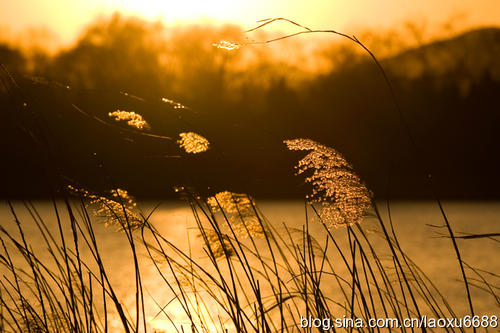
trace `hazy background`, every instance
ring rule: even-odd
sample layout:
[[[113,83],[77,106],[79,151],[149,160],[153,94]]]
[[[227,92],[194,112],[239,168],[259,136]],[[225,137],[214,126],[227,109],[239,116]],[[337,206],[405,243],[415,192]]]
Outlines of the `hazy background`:
[[[317,28],[334,28],[358,34],[361,30],[372,29],[389,29],[408,21],[415,21],[426,25],[426,32],[434,36],[443,34],[443,24],[452,20],[458,29],[466,30],[474,27],[499,24],[500,18],[500,4],[493,0],[464,0],[460,1],[446,0],[437,2],[429,0],[416,1],[406,0],[402,1],[384,0],[375,2],[367,0],[344,1],[332,0],[318,0],[307,2],[296,0],[287,1],[286,6],[282,2],[258,0],[252,1],[239,0],[231,1],[217,0],[207,1],[191,0],[181,1],[165,0],[161,1],[153,0],[136,1],[132,0],[99,0],[77,1],[49,0],[43,1],[29,0],[13,1],[1,0],[0,20],[2,28],[8,32],[17,34],[36,29],[38,34],[49,32],[62,44],[71,43],[85,28],[89,22],[99,15],[109,15],[117,11],[130,15],[139,16],[149,20],[160,21],[169,26],[179,24],[210,22],[215,24],[232,23],[247,27],[255,24],[255,21],[270,17],[285,17],[299,21],[305,25]],[[290,29],[285,24],[278,28],[282,30]]]
[[[499,134],[500,44],[500,3],[493,1],[418,1],[350,1],[287,2],[286,7],[270,1],[196,2],[114,1],[96,2],[30,1],[2,2],[0,14],[0,61],[7,71],[2,71],[0,91],[3,119],[0,130],[3,154],[1,197],[46,197],[53,181],[50,169],[64,175],[65,181],[97,190],[119,185],[139,197],[170,197],[173,184],[191,185],[200,191],[231,190],[268,198],[301,198],[306,189],[301,178],[294,176],[293,166],[302,155],[286,151],[281,140],[306,136],[335,148],[344,154],[378,197],[418,199],[433,198],[426,179],[432,174],[434,189],[441,197],[453,199],[499,199]],[[355,35],[377,55],[392,81],[403,118],[395,109],[379,70],[361,49],[334,35],[309,35],[265,45],[249,45],[228,53],[211,45],[221,39],[245,44],[299,31],[290,24],[280,23],[246,34],[259,18],[286,17],[315,29],[334,29]],[[174,138],[165,140],[142,135],[107,117],[115,109],[139,112],[152,125],[146,133]],[[207,153],[188,155],[175,142],[180,132],[196,131],[212,143]],[[179,111],[160,99],[169,98],[190,107]]]

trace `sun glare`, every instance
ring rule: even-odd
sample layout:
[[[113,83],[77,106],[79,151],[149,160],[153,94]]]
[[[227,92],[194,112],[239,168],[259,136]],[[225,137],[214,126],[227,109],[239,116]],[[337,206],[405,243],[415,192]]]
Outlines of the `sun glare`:
[[[337,0],[319,0],[309,3],[298,0],[290,0],[285,3],[279,1],[253,0],[235,0],[231,1],[221,0],[206,1],[202,0],[98,0],[76,1],[55,0],[35,1],[30,0],[4,1],[0,13],[0,30],[20,32],[24,29],[45,27],[61,38],[61,42],[70,42],[98,15],[109,15],[116,12],[162,22],[168,25],[196,23],[235,24],[245,27],[253,27],[258,20],[273,17],[286,17],[312,28],[334,28],[340,30],[348,29],[352,33],[361,29],[386,27],[413,19],[419,15],[432,26],[441,26],[457,13],[467,13],[467,20],[458,22],[459,26],[496,25],[500,19],[500,3],[492,0],[462,0],[460,4],[452,0],[442,0],[437,11],[435,3],[429,0],[411,2],[403,6],[394,0],[381,3],[367,0],[361,0],[353,3]],[[276,27],[281,31],[289,32],[290,25]]]
[[[121,10],[127,11],[133,14],[137,14],[152,19],[164,19],[171,22],[182,21],[196,21],[201,20],[226,21],[233,21],[236,14],[236,10],[245,6],[241,1],[234,1],[214,0],[210,1],[198,0],[187,0],[183,1],[171,0],[160,0],[138,1],[129,0],[125,1],[121,1],[117,4]]]

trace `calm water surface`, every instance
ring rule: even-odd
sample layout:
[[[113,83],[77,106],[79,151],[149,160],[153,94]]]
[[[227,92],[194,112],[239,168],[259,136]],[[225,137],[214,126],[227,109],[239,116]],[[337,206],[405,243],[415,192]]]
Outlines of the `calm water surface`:
[[[391,214],[396,233],[404,250],[432,280],[459,314],[466,315],[468,307],[466,301],[464,288],[455,254],[450,239],[443,237],[447,229],[428,226],[441,226],[444,222],[437,205],[429,202],[393,202],[391,206]],[[133,310],[135,301],[134,288],[134,272],[131,259],[131,252],[124,234],[99,223],[94,227],[104,260],[104,265],[109,269],[112,283],[128,308]],[[163,235],[184,250],[191,248],[194,257],[203,258],[200,242],[196,236],[195,223],[190,208],[180,203],[167,203],[162,204],[152,216],[150,220]],[[500,233],[500,202],[445,202],[444,207],[447,215],[457,235],[464,233]],[[459,245],[465,262],[476,268],[500,275],[500,242],[482,237],[481,239],[460,240]],[[301,228],[305,220],[304,204],[300,202],[282,201],[260,202],[259,207],[270,222],[277,227],[285,224],[290,227]],[[140,258],[144,258],[141,265],[146,293],[153,295],[160,304],[166,304],[171,298],[170,292],[147,257],[145,251],[139,251]],[[43,259],[51,261],[36,228],[28,213],[21,203],[14,203],[27,238]],[[499,314],[499,308],[492,297],[478,288],[472,287],[476,314]],[[35,204],[40,214],[52,232],[57,236],[58,230],[52,206],[49,202],[39,202]],[[168,330],[168,325],[158,315],[158,307],[154,304],[147,304],[147,318],[153,327]],[[0,212],[1,225],[11,231],[16,229],[7,205],[2,204]],[[324,240],[325,232],[321,226],[313,221],[310,226],[311,232],[318,240]],[[186,320],[180,308],[176,309],[171,307],[169,311],[172,317],[181,322]],[[377,229],[376,220],[369,218],[362,223],[366,230]],[[345,244],[345,231],[339,228],[333,230],[334,235]],[[385,222],[389,221],[385,203],[379,204]],[[153,202],[140,205],[146,214],[154,206]],[[498,287],[500,278],[488,275]],[[89,256],[89,251],[82,251],[82,257]],[[469,275],[475,277],[469,270]]]

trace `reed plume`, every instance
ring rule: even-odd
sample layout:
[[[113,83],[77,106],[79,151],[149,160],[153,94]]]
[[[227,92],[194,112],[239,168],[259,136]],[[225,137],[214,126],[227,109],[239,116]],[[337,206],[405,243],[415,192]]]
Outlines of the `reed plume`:
[[[222,49],[224,49],[230,51],[239,49],[241,46],[242,45],[222,40],[217,43],[213,43],[212,45],[217,48]]]
[[[107,115],[112,118],[116,121],[126,120],[128,125],[132,127],[134,127],[138,129],[148,129],[150,128],[149,124],[145,121],[141,115],[133,111],[129,111],[117,110],[116,111],[107,113],[109,114]]]
[[[225,216],[230,223],[233,229],[237,235],[243,238],[247,238],[248,236],[260,238],[264,236],[264,230],[260,218],[255,209],[255,204],[252,198],[245,194],[234,193],[227,191],[217,193],[216,196],[208,197],[207,202],[214,212],[223,211]]]
[[[209,229],[204,229],[202,233],[198,237],[202,238],[206,236],[206,242],[209,247],[211,251],[210,255],[215,259],[218,259],[226,257],[231,257],[235,255],[235,251],[228,236],[228,235]]]
[[[352,225],[361,222],[367,212],[372,206],[372,192],[368,189],[355,172],[352,165],[346,160],[344,156],[334,149],[323,145],[312,140],[299,138],[300,139],[286,140],[284,142],[289,150],[310,151],[305,157],[301,159],[296,167],[298,175],[311,170],[313,174],[305,178],[305,181],[311,184],[313,188],[312,193],[306,197],[309,202],[319,204],[320,207],[319,212],[321,218],[327,225],[336,227]]]
[[[196,133],[192,132],[184,132],[179,134],[180,138],[177,142],[181,148],[182,148],[188,153],[196,154],[199,153],[204,152],[208,150],[210,144],[208,140],[202,136]]]
[[[93,208],[93,213],[95,216],[103,219],[106,226],[116,226],[120,231],[125,229],[136,230],[141,228],[144,222],[143,218],[136,211],[137,204],[135,200],[126,190],[119,189],[108,191],[109,197],[92,193],[87,190],[68,185],[68,188],[72,193],[77,194],[89,200],[86,206]]]

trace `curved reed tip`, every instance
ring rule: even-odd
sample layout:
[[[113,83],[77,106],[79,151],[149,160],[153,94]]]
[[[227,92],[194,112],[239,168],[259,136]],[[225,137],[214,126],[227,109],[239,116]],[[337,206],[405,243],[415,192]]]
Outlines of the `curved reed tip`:
[[[189,132],[185,133],[184,132],[179,134],[180,138],[177,142],[181,148],[185,150],[188,153],[196,154],[199,153],[204,152],[208,150],[210,144],[208,140],[202,136],[193,132]]]
[[[174,109],[188,109],[188,107],[180,103],[164,97],[160,99],[162,100],[161,101],[170,105],[173,106]]]
[[[150,128],[149,124],[145,121],[141,115],[133,111],[129,111],[117,110],[116,111],[107,113],[109,114],[107,115],[112,118],[116,121],[126,120],[128,125],[132,127],[134,127],[138,129],[148,129]]]
[[[213,43],[212,45],[217,48],[222,49],[224,49],[230,51],[239,49],[242,45],[234,43],[229,42],[224,40],[222,40],[217,43]]]
[[[289,150],[311,151],[298,162],[297,171],[296,175],[312,170],[312,174],[304,179],[313,186],[312,194],[306,196],[306,200],[312,204],[318,204],[320,208],[318,213],[320,218],[327,224],[335,227],[346,226],[361,222],[366,215],[366,211],[372,208],[372,192],[368,189],[355,172],[351,164],[339,152],[332,148],[328,147],[309,139],[298,138],[300,139],[286,140],[284,142]]]

